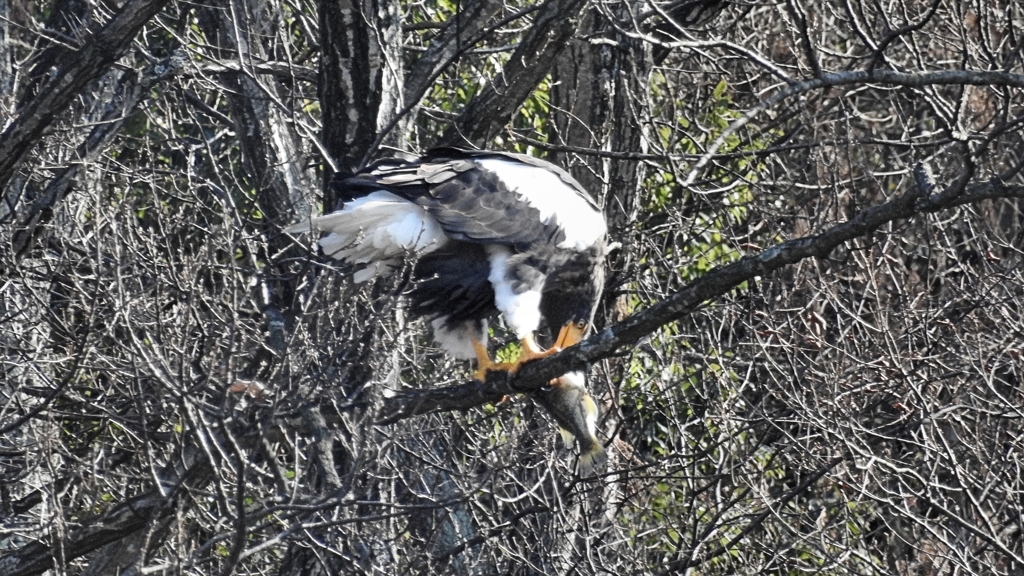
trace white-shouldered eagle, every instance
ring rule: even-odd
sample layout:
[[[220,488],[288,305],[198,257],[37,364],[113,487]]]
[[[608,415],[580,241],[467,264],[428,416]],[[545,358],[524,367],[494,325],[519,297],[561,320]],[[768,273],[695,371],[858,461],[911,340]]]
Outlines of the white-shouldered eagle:
[[[476,378],[483,381],[488,370],[516,370],[522,362],[550,354],[580,341],[591,323],[603,287],[607,228],[603,214],[591,196],[564,170],[548,162],[521,154],[446,148],[436,148],[416,160],[389,159],[379,161],[356,174],[338,176],[330,183],[341,204],[341,209],[289,227],[286,232],[327,231],[318,242],[325,255],[358,266],[352,278],[359,283],[398,268],[404,259],[414,258],[409,309],[412,315],[430,318],[436,342],[453,357],[477,360]],[[607,459],[595,433],[597,408],[585,388],[582,373],[571,373],[552,381],[551,387],[534,397],[550,412],[565,433],[575,436],[580,444],[580,470],[585,476]],[[487,351],[488,319],[499,312],[522,343],[522,353],[513,364],[495,364]],[[533,337],[544,322],[554,342],[549,350],[542,349]]]

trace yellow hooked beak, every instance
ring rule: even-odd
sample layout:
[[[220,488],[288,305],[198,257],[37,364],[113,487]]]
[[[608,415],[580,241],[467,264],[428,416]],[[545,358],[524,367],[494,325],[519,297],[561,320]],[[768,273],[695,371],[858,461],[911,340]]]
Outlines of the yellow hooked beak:
[[[554,346],[555,349],[563,349],[576,344],[582,340],[587,328],[587,323],[581,321],[579,322],[571,322],[562,327]]]

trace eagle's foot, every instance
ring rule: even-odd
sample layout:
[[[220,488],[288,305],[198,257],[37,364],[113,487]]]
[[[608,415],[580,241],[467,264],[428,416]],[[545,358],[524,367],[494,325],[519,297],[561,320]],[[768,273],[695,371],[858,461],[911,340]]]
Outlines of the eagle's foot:
[[[539,345],[531,333],[520,340],[521,350],[519,356],[511,363],[497,363],[492,361],[486,348],[482,342],[474,340],[473,343],[477,358],[478,367],[474,374],[474,378],[481,382],[486,381],[487,372],[497,370],[515,373],[525,363],[552,355],[578,342],[582,333],[582,328],[570,324],[562,328],[554,346],[546,350]]]
[[[511,373],[515,373],[524,363],[551,355],[561,350],[560,346],[545,350],[539,346],[532,335],[520,339],[521,351],[518,357],[512,362],[496,362],[492,361],[486,348],[482,342],[474,340],[473,344],[477,358],[477,368],[474,372],[474,379],[481,382],[485,382],[489,371],[503,371]]]
[[[562,327],[553,346],[546,350],[538,345],[532,334],[521,339],[521,346],[522,350],[519,356],[511,365],[509,371],[516,372],[524,363],[552,355],[580,342],[587,328],[586,324],[578,323],[569,323]]]
[[[545,350],[538,345],[531,334],[521,339],[521,344],[522,350],[519,356],[514,363],[516,369],[525,362],[549,356],[563,350],[560,346],[556,345],[549,349]]]
[[[546,350],[540,347],[536,342],[533,336],[529,335],[521,339],[521,351],[519,355],[513,362],[505,364],[507,371],[514,373],[524,364],[531,361],[549,356],[561,351],[561,347],[556,346]]]
[[[498,363],[489,361],[485,363],[478,361],[478,368],[474,371],[473,378],[481,383],[486,382],[488,371],[494,371],[515,372],[518,366],[514,363]]]
[[[473,344],[476,355],[477,363],[477,368],[474,372],[474,379],[482,383],[486,381],[488,371],[497,371],[514,372],[516,368],[515,363],[504,363],[494,362],[491,358],[485,345],[480,341],[474,339]]]

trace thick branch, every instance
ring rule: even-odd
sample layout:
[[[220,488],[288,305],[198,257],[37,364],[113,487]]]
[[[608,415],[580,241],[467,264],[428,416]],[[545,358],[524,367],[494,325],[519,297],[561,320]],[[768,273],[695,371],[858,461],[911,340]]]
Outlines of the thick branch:
[[[448,21],[443,31],[438,34],[427,49],[410,68],[406,82],[404,94],[404,103],[407,108],[417,104],[443,70],[457,57],[460,51],[471,45],[478,39],[477,34],[502,7],[503,3],[497,0],[476,0],[464,4],[459,12]]]
[[[141,27],[167,4],[169,0],[129,0],[113,18],[78,51],[71,55],[69,64],[54,72],[50,80],[41,87],[37,96],[25,106],[0,137],[0,190],[4,190],[23,159],[34,146],[44,131],[54,120],[79,94],[86,85],[99,77],[122,56]]]
[[[359,166],[366,166],[377,152],[381,143],[391,136],[391,132],[402,122],[410,122],[414,120],[421,101],[427,91],[444,71],[463,54],[469,52],[472,47],[503,26],[538,10],[538,6],[530,6],[511,14],[484,28],[483,26],[494,13],[491,9],[501,9],[500,1],[496,7],[488,0],[480,0],[479,4],[463,8],[415,64],[406,76],[406,86],[403,98],[404,105],[378,133],[372,145],[366,150]],[[472,20],[473,24],[462,24],[460,20]]]
[[[517,108],[548,74],[558,55],[566,46],[576,28],[577,18],[584,0],[548,0],[541,8],[529,30],[504,68],[481,93],[471,100],[453,128],[442,139],[449,144],[470,144],[481,146],[496,136],[510,119]]]
[[[731,264],[714,269],[666,299],[643,310],[562,352],[524,365],[516,374],[489,372],[486,383],[472,382],[457,386],[397,392],[385,400],[381,409],[379,423],[390,423],[419,414],[466,409],[500,400],[505,395],[539,390],[552,379],[569,371],[585,369],[591,363],[614,355],[664,326],[684,318],[704,302],[725,294],[740,284],[810,257],[824,258],[841,244],[869,234],[885,224],[902,219],[995,198],[1024,198],[1024,187],[1008,186],[995,179],[962,193],[962,187],[956,184],[939,194],[928,195],[919,185],[902,195],[880,205],[863,211],[848,221],[838,224],[817,235],[787,241]]]
[[[182,464],[168,465],[166,472],[172,478],[164,482],[164,494],[156,488],[118,505],[100,517],[86,522],[82,528],[68,534],[61,544],[64,558],[68,560],[81,557],[105,545],[122,539],[154,522],[174,515],[176,500],[187,490],[206,485],[213,478],[213,468],[208,461],[200,459],[189,466]],[[0,576],[31,576],[43,573],[54,566],[55,556],[54,546],[41,541],[37,541],[10,552],[0,560]]]

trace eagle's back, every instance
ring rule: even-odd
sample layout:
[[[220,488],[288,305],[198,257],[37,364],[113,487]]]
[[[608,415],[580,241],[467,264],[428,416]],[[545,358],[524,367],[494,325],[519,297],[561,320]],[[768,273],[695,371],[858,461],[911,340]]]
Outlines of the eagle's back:
[[[289,228],[290,233],[314,229],[331,233],[319,241],[326,255],[363,267],[354,277],[359,282],[384,272],[412,252],[421,256],[450,247],[452,241],[505,247],[517,253],[533,251],[548,253],[584,251],[603,241],[607,228],[603,217],[592,197],[563,169],[543,160],[519,154],[438,148],[415,160],[389,159],[377,162],[356,174],[339,175],[330,183],[337,197],[344,200],[341,209]]]
[[[461,150],[452,148],[439,148],[416,160],[401,162],[386,160],[370,166],[363,172],[337,180],[334,184],[337,196],[349,198],[374,189],[389,191],[423,207],[434,217],[450,238],[463,241],[510,246],[522,251],[539,243],[554,244],[564,249],[585,250],[606,233],[604,219],[592,197],[563,169],[546,161],[520,154]]]

